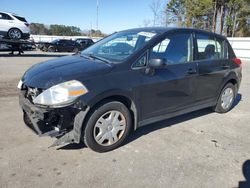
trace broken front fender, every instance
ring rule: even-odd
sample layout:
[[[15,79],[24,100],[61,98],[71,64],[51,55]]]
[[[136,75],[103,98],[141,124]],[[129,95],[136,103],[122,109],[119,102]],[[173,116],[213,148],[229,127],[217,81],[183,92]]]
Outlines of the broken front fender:
[[[72,143],[80,143],[81,141],[81,136],[83,123],[87,113],[89,110],[89,108],[88,108],[84,111],[80,111],[75,117],[74,122],[74,126],[72,130],[61,137],[54,142],[50,147],[53,147],[67,144]]]
[[[81,139],[82,128],[85,117],[90,108],[84,105],[75,104],[69,107],[65,107],[60,109],[46,108],[42,108],[37,106],[32,103],[25,97],[24,93],[21,92],[19,96],[19,102],[24,114],[24,120],[25,124],[29,127],[36,133],[40,136],[49,136],[59,138],[51,146],[57,146],[66,144],[71,143],[80,143]]]

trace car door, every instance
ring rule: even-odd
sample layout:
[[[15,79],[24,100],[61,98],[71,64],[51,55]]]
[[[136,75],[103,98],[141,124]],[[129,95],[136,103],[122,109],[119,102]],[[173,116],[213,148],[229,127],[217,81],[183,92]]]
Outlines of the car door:
[[[86,40],[82,40],[80,44],[81,44],[82,49],[84,49],[88,47],[88,41]]]
[[[57,43],[57,49],[59,52],[63,52],[66,51],[65,40],[59,40]]]
[[[8,32],[8,30],[12,27],[13,23],[13,19],[8,15],[4,13],[1,13],[0,11],[0,31]]]
[[[162,59],[166,59],[167,62],[165,67],[160,69],[155,69],[152,74],[143,74],[143,84],[140,90],[141,115],[142,119],[147,119],[163,115],[167,113],[172,112],[183,109],[191,104],[195,101],[196,86],[197,70],[197,66],[195,62],[193,62],[192,33],[180,33],[178,34],[173,34],[169,35],[163,40],[155,46],[150,50],[148,59],[158,58]]]
[[[65,51],[69,52],[73,51],[73,50],[75,46],[74,47],[74,42],[70,40],[67,40],[65,43]]]
[[[70,47],[69,51],[71,51],[71,53],[74,49],[79,47],[80,45],[79,46],[77,42],[76,44],[76,42],[71,40],[70,43]]]
[[[223,81],[224,76],[229,72],[229,67],[227,59],[225,57],[225,42],[224,40],[209,34],[195,34],[195,59],[197,63],[198,67],[197,91],[197,95],[196,97],[197,101],[206,102],[213,101],[216,97],[219,89]]]

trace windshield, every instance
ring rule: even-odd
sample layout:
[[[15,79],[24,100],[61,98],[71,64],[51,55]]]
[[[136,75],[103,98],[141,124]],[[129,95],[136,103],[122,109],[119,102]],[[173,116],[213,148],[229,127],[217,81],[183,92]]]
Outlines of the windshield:
[[[59,39],[56,39],[51,42],[51,43],[55,44],[55,43],[59,42]]]
[[[156,35],[156,33],[150,32],[144,32],[142,31],[138,32],[132,31],[134,32],[129,31],[131,32],[119,32],[107,37],[91,46],[82,52],[82,55],[89,55],[96,56],[110,60],[122,61],[129,57],[131,55],[137,50],[142,48],[149,41]]]

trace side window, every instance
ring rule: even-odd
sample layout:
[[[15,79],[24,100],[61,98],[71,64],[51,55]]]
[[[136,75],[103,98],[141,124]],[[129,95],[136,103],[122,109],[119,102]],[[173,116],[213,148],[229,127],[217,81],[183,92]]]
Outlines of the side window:
[[[68,45],[68,41],[66,40],[61,40],[60,39],[59,44],[65,45]]]
[[[164,53],[166,50],[170,40],[168,38],[159,43],[154,47],[152,51],[156,53]]]
[[[150,58],[163,58],[167,60],[167,64],[173,64],[186,63],[191,61],[192,57],[192,52],[191,43],[192,37],[191,39],[191,34],[174,34],[166,38],[155,46],[153,47],[150,53]]]
[[[220,59],[224,58],[224,54],[223,41],[219,39],[217,39],[208,35],[201,34],[197,34],[199,35],[196,35],[197,44],[197,48],[198,52],[196,59],[198,60],[213,59]]]
[[[84,40],[80,42],[84,45],[87,45],[88,43],[88,41]]]
[[[12,19],[9,15],[2,13],[0,13],[0,19],[3,20],[12,20]]]

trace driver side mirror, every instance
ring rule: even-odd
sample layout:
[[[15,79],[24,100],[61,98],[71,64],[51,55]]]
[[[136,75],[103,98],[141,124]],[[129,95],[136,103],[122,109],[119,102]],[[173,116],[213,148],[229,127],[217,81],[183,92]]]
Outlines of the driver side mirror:
[[[149,61],[149,65],[148,63],[149,67],[156,69],[164,68],[167,64],[167,63],[166,59],[156,58],[151,59]]]

